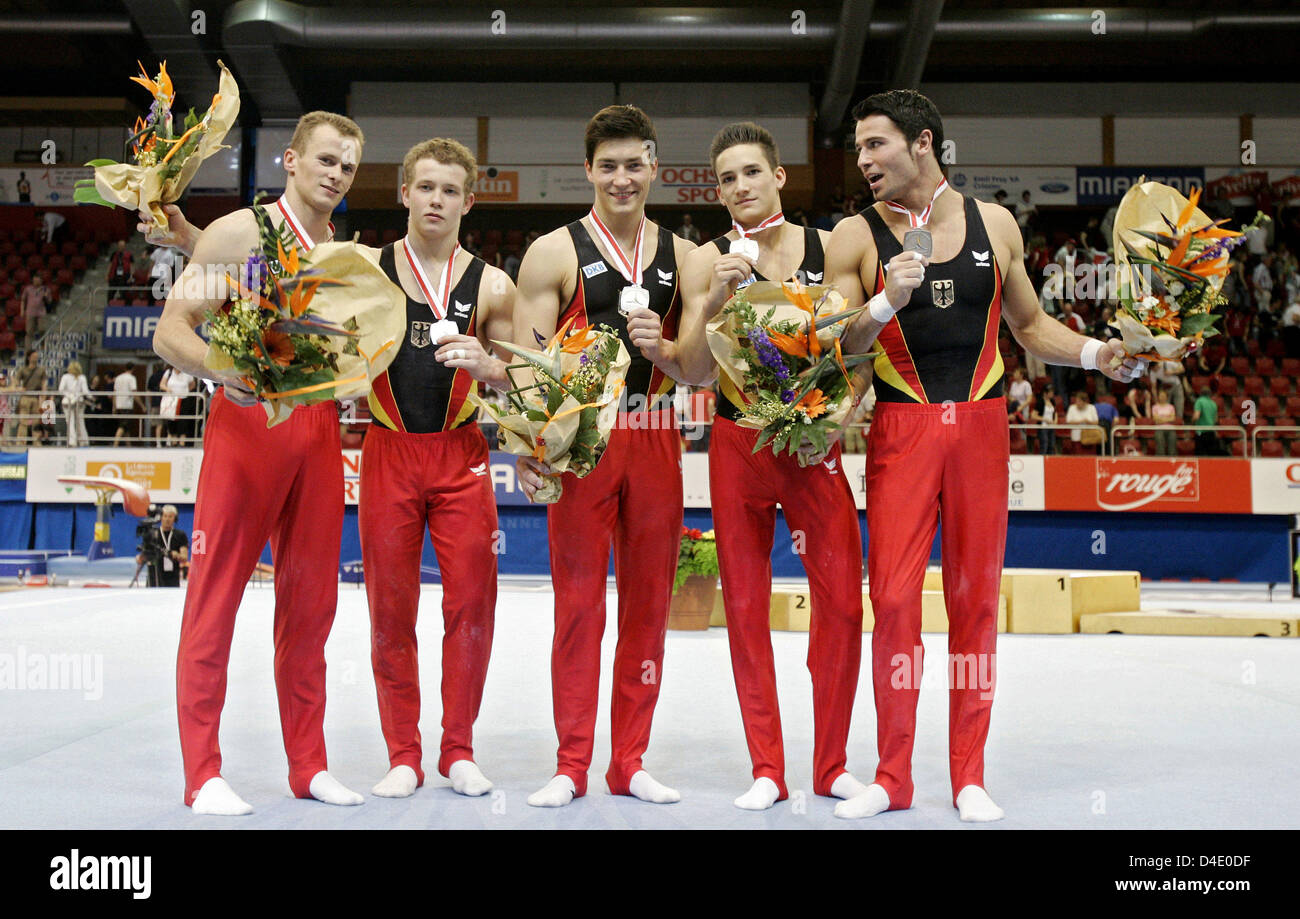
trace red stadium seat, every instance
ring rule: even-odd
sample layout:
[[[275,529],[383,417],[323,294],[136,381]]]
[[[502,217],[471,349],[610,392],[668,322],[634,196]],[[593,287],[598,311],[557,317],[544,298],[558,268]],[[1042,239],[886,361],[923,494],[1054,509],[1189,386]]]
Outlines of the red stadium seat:
[[[1196,447],[1195,439],[1187,438],[1176,440],[1176,451],[1179,456],[1188,456],[1195,455]]]
[[[0,334],[0,351],[11,351],[15,350],[17,345],[15,335],[11,332],[4,332]]]
[[[47,257],[54,255],[58,252],[58,248],[54,243],[50,242],[42,245],[39,250],[40,254]]]
[[[1267,440],[1260,443],[1259,448],[1260,457],[1279,458],[1284,456],[1284,451],[1282,441],[1272,440]]]
[[[81,255],[88,259],[96,258],[99,254],[100,250],[100,245],[93,241],[87,241],[81,245]]]
[[[1265,354],[1269,357],[1276,359],[1283,359],[1286,355],[1286,351],[1284,343],[1279,338],[1275,338],[1268,343],[1265,349]]]
[[[37,248],[35,243],[31,241],[24,241],[18,247],[18,253],[21,257],[26,258],[37,253]]]
[[[46,261],[47,269],[54,272],[64,269],[67,263],[65,258],[61,255],[55,254],[48,257]]]
[[[1300,439],[1291,441],[1288,447],[1288,455],[1292,457],[1300,457]]]
[[[1261,349],[1258,340],[1254,338],[1248,339],[1246,344],[1248,357],[1257,358],[1261,353]]]
[[[1247,396],[1256,397],[1264,395],[1267,391],[1267,385],[1265,379],[1260,376],[1246,376],[1243,382],[1243,388],[1244,392]]]
[[[373,229],[365,229],[361,231],[360,239],[361,244],[372,247],[378,247],[379,243],[379,235],[377,231]]]
[[[1010,433],[1010,453],[1015,454],[1024,454],[1028,452],[1028,446],[1026,437],[1023,429],[1013,429]]]
[[[1211,376],[1197,374],[1189,377],[1189,384],[1191,388],[1191,393],[1195,394],[1199,394],[1201,389],[1208,386],[1212,388],[1213,384],[1213,380]]]
[[[386,246],[397,241],[404,234],[399,230],[390,228],[383,231],[381,236],[382,244]]]
[[[1281,360],[1281,373],[1286,376],[1294,378],[1300,377],[1300,358],[1294,358],[1288,357]]]
[[[1137,456],[1144,455],[1140,442],[1135,439],[1129,438],[1121,441],[1119,445],[1119,454],[1126,456]]]
[[[27,256],[25,263],[26,268],[31,271],[36,272],[44,271],[45,267],[45,260],[43,256],[38,253]]]
[[[21,310],[21,300],[16,297],[6,299],[4,308],[6,316],[11,318],[20,314]]]
[[[1230,451],[1231,455],[1237,457],[1245,457],[1247,454],[1246,448],[1247,446],[1245,440],[1241,438],[1236,438],[1231,441]]]
[[[1258,415],[1266,417],[1270,417],[1282,414],[1279,398],[1272,396],[1263,396],[1258,403]],[[1291,414],[1289,407],[1287,414]]]
[[[1251,374],[1251,362],[1246,356],[1233,356],[1229,362],[1229,368],[1232,373],[1238,376],[1245,376]]]
[[[15,253],[12,253],[6,257],[4,268],[7,271],[12,273],[21,267],[23,258]]]
[[[1285,414],[1292,416],[1300,416],[1300,395],[1294,395],[1286,397],[1286,403]],[[1281,411],[1274,411],[1273,414],[1281,414]],[[1275,404],[1278,400],[1274,399]]]
[[[1278,370],[1275,362],[1272,358],[1266,357],[1260,357],[1256,359],[1254,367],[1254,373],[1261,376],[1268,377],[1278,374]]]
[[[82,255],[76,255],[71,258],[68,263],[69,269],[75,272],[84,272],[87,268],[88,263],[86,257]]]
[[[31,280],[32,274],[27,268],[19,268],[11,274],[11,282],[18,286],[25,285]]]
[[[71,286],[75,281],[75,276],[72,270],[64,268],[58,271],[55,279],[58,284],[65,286]]]
[[[66,258],[70,258],[78,253],[78,247],[77,243],[70,241],[66,241],[60,248],[60,254]]]
[[[1285,376],[1276,376],[1271,379],[1270,388],[1270,393],[1275,396],[1282,397],[1288,396],[1291,392],[1292,384],[1292,378]]]
[[[1219,376],[1217,391],[1219,395],[1227,397],[1236,395],[1239,390],[1237,378],[1230,376]]]
[[[8,300],[16,295],[17,291],[14,285],[9,283],[0,284],[0,300]]]
[[[20,314],[11,317],[10,323],[10,327],[13,332],[21,334],[25,334],[26,330],[26,320],[24,316]]]

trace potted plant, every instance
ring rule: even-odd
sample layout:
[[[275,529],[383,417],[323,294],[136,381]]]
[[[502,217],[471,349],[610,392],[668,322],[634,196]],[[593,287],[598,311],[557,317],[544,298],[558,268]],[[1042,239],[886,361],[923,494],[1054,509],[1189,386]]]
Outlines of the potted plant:
[[[669,629],[702,630],[708,629],[716,592],[719,573],[716,542],[713,530],[703,532],[698,529],[683,527],[668,626]]]

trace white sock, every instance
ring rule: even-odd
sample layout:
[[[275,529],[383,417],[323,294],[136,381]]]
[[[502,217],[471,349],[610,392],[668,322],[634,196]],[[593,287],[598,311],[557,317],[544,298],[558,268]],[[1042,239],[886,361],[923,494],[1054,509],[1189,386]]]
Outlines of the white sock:
[[[979,786],[971,784],[964,787],[960,790],[956,798],[956,802],[961,820],[967,822],[990,822],[1003,819],[1005,815],[1004,811],[994,803],[985,790]]]
[[[392,768],[380,782],[373,787],[372,792],[375,796],[394,798],[408,797],[413,795],[418,785],[418,777],[414,769],[408,765],[402,764]]]
[[[365,799],[359,794],[348,789],[326,771],[322,770],[313,777],[309,785],[309,794],[314,798],[325,803],[342,806],[361,805]]]
[[[235,793],[223,778],[217,776],[206,781],[197,794],[191,808],[194,813],[198,814],[224,816],[241,816],[253,813],[253,808]]]
[[[644,770],[640,770],[631,777],[629,784],[629,791],[632,796],[644,801],[661,804],[679,802],[681,797],[679,792],[658,782]]]
[[[449,776],[454,791],[459,794],[469,796],[481,796],[492,789],[493,785],[482,773],[476,764],[470,759],[455,761],[449,768]]]
[[[528,797],[527,802],[530,806],[539,807],[562,807],[570,804],[576,793],[576,787],[571,778],[566,775],[556,775],[542,788]]]
[[[738,808],[755,811],[770,809],[776,802],[779,796],[779,788],[773,780],[767,777],[760,777],[754,783],[749,791],[735,799],[734,803]]]
[[[890,805],[888,794],[882,786],[873,783],[861,794],[843,801],[836,805],[834,812],[835,816],[846,819],[856,819],[874,816],[887,810]]]
[[[866,793],[869,788],[847,772],[840,775],[833,783],[830,790],[832,796],[847,800]]]

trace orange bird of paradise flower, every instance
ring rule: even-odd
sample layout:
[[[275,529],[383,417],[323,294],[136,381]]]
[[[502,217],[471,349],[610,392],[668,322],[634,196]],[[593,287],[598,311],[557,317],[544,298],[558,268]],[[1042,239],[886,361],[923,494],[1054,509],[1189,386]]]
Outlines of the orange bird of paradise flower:
[[[166,98],[169,104],[174,97],[174,89],[171,79],[166,71],[166,61],[162,62],[157,79],[150,79],[142,63],[137,61],[142,76],[130,78],[132,82],[137,82],[150,92],[157,99]]]

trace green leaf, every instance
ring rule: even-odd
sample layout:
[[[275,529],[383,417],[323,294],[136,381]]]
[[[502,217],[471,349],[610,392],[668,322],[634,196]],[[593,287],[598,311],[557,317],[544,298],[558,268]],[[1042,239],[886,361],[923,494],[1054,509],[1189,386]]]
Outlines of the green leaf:
[[[1203,333],[1212,327],[1219,317],[1211,313],[1202,313],[1187,316],[1183,318],[1180,328],[1179,337],[1195,336],[1198,332]]]

